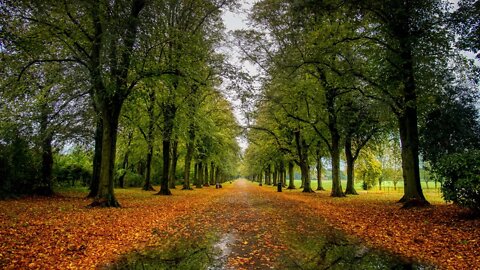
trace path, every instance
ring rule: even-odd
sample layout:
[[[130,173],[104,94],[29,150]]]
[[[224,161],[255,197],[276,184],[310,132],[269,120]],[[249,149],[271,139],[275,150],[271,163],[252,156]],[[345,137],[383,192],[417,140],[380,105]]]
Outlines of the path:
[[[338,231],[327,225],[321,216],[317,216],[309,210],[309,206],[294,200],[287,200],[275,192],[268,192],[245,180],[237,180],[231,187],[232,191],[224,194],[216,200],[218,212],[215,218],[215,223],[220,224],[226,237],[221,244],[226,251],[223,255],[226,263],[222,266],[214,269],[325,269],[339,267],[343,269],[369,269],[376,268],[385,269],[397,267],[401,269],[412,267],[409,263],[403,262],[384,253],[373,251],[354,239],[348,239]]]

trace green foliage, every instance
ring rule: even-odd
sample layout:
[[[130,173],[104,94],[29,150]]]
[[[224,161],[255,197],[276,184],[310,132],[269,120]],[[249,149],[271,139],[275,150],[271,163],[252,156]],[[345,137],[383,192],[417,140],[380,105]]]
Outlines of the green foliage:
[[[480,53],[478,52],[480,49],[480,1],[476,0],[462,0],[458,1],[459,7],[453,14],[453,21],[455,29],[460,36],[458,43],[459,47],[465,50],[469,50],[477,53],[477,58],[480,58]]]
[[[125,186],[128,187],[142,187],[144,183],[145,180],[143,176],[135,172],[129,171],[127,171],[125,175]],[[116,173],[119,174],[119,172]]]
[[[87,151],[78,147],[66,154],[59,154],[55,155],[54,160],[53,173],[53,178],[59,186],[75,186],[76,181],[80,181],[83,186],[85,186],[90,183],[92,176],[92,154],[88,151]]]
[[[20,134],[20,132],[13,127],[1,130],[0,137],[0,198],[4,198],[24,194],[30,194],[33,190],[33,185],[38,179],[40,169],[39,154],[28,142],[27,138]]]
[[[372,151],[366,151],[360,155],[359,160],[355,169],[355,171],[358,180],[363,182],[362,186],[364,190],[370,189],[376,185],[382,175],[382,167],[380,162],[374,155]]]
[[[478,139],[480,136],[480,124],[478,120],[479,115],[476,106],[478,99],[478,95],[474,89],[470,87],[461,86],[445,88],[445,93],[437,97],[435,101],[431,106],[432,107],[426,116],[424,125],[420,130],[421,146],[421,150],[426,160],[431,161],[433,169],[437,166],[437,162],[444,156],[453,153],[459,153],[469,149],[480,149],[480,142]]]
[[[441,158],[436,169],[441,175],[445,177],[442,187],[443,196],[446,201],[452,201],[460,205],[476,211],[480,211],[480,149],[463,153],[457,153],[445,156]]]

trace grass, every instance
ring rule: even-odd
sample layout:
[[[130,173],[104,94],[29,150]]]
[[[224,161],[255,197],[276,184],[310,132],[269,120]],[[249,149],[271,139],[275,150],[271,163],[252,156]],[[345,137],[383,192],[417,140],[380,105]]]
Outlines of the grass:
[[[389,181],[385,181],[382,185],[382,190],[380,190],[378,184],[369,190],[363,190],[361,182],[355,184],[355,188],[362,198],[376,200],[381,198],[388,200],[399,200],[403,195],[403,182],[398,182],[395,190],[393,183]],[[445,202],[443,198],[442,199],[442,194],[439,188],[440,183],[435,190],[433,183],[429,183],[428,188],[424,182],[421,182],[422,186],[423,192],[426,198],[430,203],[437,204],[444,204]],[[323,180],[322,184],[327,193],[328,192],[331,191],[332,185],[332,180]],[[301,180],[295,179],[295,185],[298,191],[300,191],[299,187],[301,186]],[[315,190],[317,189],[317,180],[312,180],[312,189]],[[341,181],[342,187],[345,190],[346,185],[346,181]],[[363,196],[368,195],[370,196]]]

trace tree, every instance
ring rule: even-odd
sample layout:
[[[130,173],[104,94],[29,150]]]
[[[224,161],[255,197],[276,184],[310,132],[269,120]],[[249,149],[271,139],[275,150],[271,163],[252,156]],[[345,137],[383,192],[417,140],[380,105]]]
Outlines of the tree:
[[[364,47],[369,63],[365,65],[363,69],[356,68],[355,74],[375,90],[366,96],[380,100],[389,106],[397,119],[401,142],[402,158],[402,165],[405,189],[402,201],[407,206],[414,206],[429,205],[424,196],[420,183],[418,150],[419,152],[418,123],[419,109],[423,110],[424,99],[431,93],[440,90],[444,84],[441,79],[445,77],[452,39],[445,26],[446,6],[443,1],[432,0],[430,1],[385,1],[372,3],[367,1],[350,2],[354,7],[358,7],[365,21],[369,23],[358,38],[368,40],[371,44]]]
[[[480,1],[476,0],[459,0],[458,3],[458,8],[453,14],[453,19],[452,21],[455,32],[459,34],[459,40],[458,45],[460,49],[471,51],[476,54],[476,58],[480,58]]]

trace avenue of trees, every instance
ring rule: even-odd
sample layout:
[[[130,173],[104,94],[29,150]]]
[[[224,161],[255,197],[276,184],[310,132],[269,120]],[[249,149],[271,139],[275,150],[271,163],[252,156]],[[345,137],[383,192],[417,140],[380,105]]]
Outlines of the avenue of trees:
[[[235,7],[235,2],[228,0],[182,0],[152,1],[148,0],[24,1],[0,0],[0,42],[1,64],[0,93],[0,197],[22,194],[53,195],[54,185],[63,183],[74,184],[77,179],[89,186],[93,206],[120,206],[114,195],[114,186],[135,185],[151,191],[154,183],[161,186],[158,194],[169,195],[176,184],[183,183],[183,189],[191,189],[192,183],[199,187],[223,181],[235,171],[239,153],[236,137],[240,131],[230,104],[219,90],[223,77],[227,76],[225,56],[217,52],[224,39],[224,28],[221,16],[223,11]]]
[[[158,195],[169,195],[176,184],[183,184],[183,190],[214,184],[236,174],[240,151],[236,138],[242,131],[235,119],[232,106],[221,89],[236,90],[248,123],[244,130],[250,145],[243,154],[242,174],[262,184],[281,184],[294,190],[295,167],[300,168],[303,192],[314,192],[310,172],[315,171],[318,191],[325,190],[322,181],[326,166],[331,173],[331,196],[338,197],[357,194],[355,183],[361,181],[365,189],[389,180],[404,187],[401,201],[405,207],[428,205],[420,181],[421,170],[442,181],[443,198],[480,211],[480,139],[479,100],[480,0],[460,0],[455,4],[446,0],[321,0],[263,0],[255,2],[250,13],[251,28],[234,32],[234,40],[244,60],[254,63],[260,71],[258,84],[228,60],[219,50],[227,40],[221,13],[240,5],[236,0],[107,0],[62,1],[0,0],[0,197],[28,194],[53,195],[55,185],[74,185],[79,182],[88,187],[93,206],[119,206],[113,187],[136,186],[150,192],[159,184]],[[342,186],[341,176],[345,168],[346,186]]]
[[[282,181],[290,188],[295,188],[292,177],[295,164],[300,168],[303,192],[313,192],[309,172],[317,171],[318,190],[322,190],[322,170],[327,161],[331,171],[332,185],[331,196],[339,197],[356,193],[354,182],[361,179],[367,189],[370,180],[398,182],[403,179],[404,194],[400,201],[406,207],[428,205],[420,183],[420,158],[432,173],[443,180],[442,190],[445,199],[475,209],[480,209],[480,126],[478,110],[478,66],[461,51],[479,52],[480,1],[460,0],[457,8],[447,1],[435,0],[323,1],[263,0],[255,3],[250,16],[253,26],[252,30],[237,31],[236,35],[245,60],[255,63],[261,71],[262,83],[258,90],[243,92],[244,99],[256,103],[255,109],[248,111],[248,137],[250,144],[246,151],[244,173],[256,181],[272,184]],[[346,167],[347,187],[341,187],[340,170]],[[285,182],[286,174],[290,175],[290,183]]]

